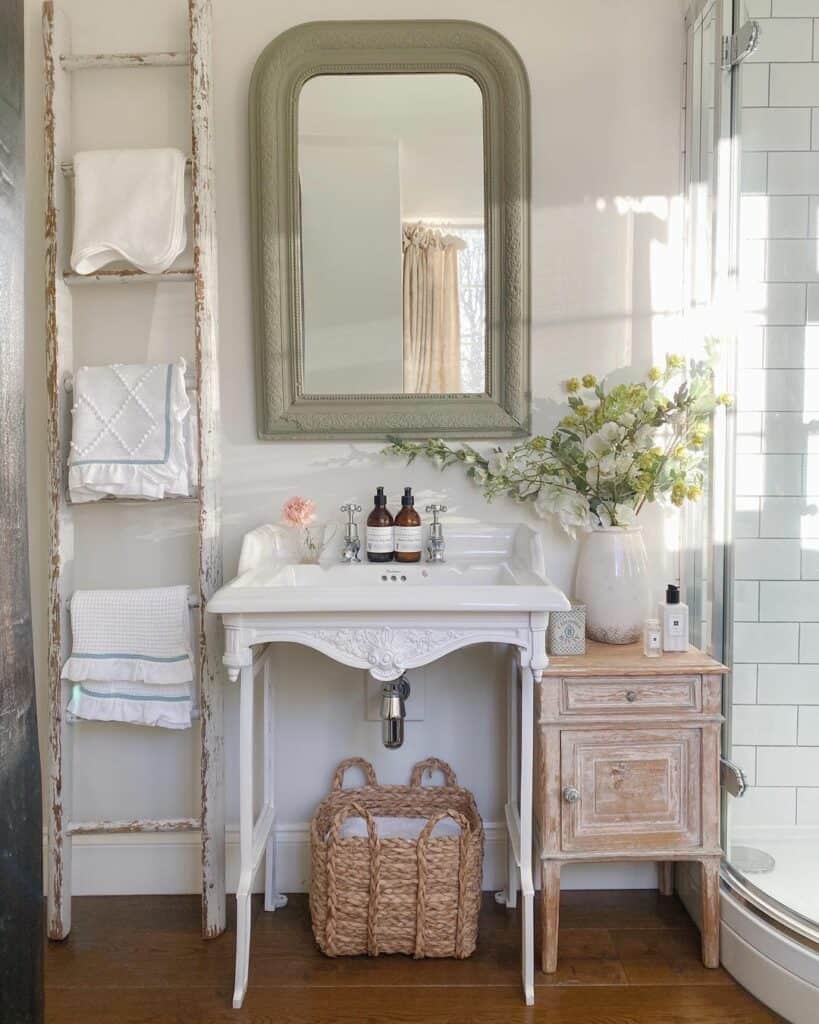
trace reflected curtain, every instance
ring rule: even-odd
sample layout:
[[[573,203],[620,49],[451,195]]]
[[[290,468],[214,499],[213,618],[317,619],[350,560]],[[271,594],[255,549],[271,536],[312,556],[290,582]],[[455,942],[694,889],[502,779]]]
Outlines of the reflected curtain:
[[[458,278],[458,251],[466,246],[463,240],[421,222],[403,226],[403,352],[405,393],[443,393],[460,391],[460,324]]]

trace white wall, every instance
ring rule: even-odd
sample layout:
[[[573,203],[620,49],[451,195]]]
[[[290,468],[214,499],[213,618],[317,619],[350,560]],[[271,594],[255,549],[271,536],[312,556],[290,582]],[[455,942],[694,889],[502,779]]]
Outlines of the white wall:
[[[416,0],[412,7],[396,0],[303,0],[298,6],[261,0],[215,0],[214,67],[221,315],[225,568],[233,573],[243,532],[278,515],[282,501],[294,493],[312,496],[329,519],[346,498],[367,502],[379,482],[394,496],[405,483],[414,484],[420,508],[430,500],[445,500],[450,518],[536,521],[527,508],[502,501],[490,507],[455,470],[446,475],[418,462],[409,470],[378,455],[380,444],[260,444],[255,438],[251,317],[246,91],[252,66],[265,42],[298,21],[333,18],[448,17],[484,21],[507,36],[527,64],[532,94],[532,369],[535,430],[548,429],[562,400],[560,382],[571,374],[643,369],[676,339],[680,263],[675,213],[679,182],[682,29],[678,0],[594,0],[565,4],[528,0]],[[430,672],[425,723],[410,723],[406,748],[393,753],[380,748],[377,724],[364,721],[362,676],[300,649],[282,649],[278,656],[281,685],[279,743],[280,812],[285,823],[306,822],[340,757],[356,752],[372,757],[383,780],[403,781],[413,760],[431,752],[451,761],[489,822],[502,818],[504,716],[500,667],[479,649],[454,655]],[[28,41],[28,408],[33,599],[40,689],[44,696],[46,545],[42,264],[42,80],[38,0],[26,0]],[[82,729],[78,767],[82,814],[183,813],[195,804],[195,743],[177,737],[99,727]],[[75,133],[80,146],[188,144],[182,76],[171,70],[77,75]],[[118,586],[179,579],[193,570],[187,519],[168,509],[139,510],[88,509],[79,547],[83,585]],[[187,298],[165,286],[122,297],[112,289],[84,297],[77,309],[79,344],[96,360],[159,358],[176,348],[191,351]],[[75,50],[181,49],[185,44],[184,3],[165,0],[63,0],[74,26]],[[120,888],[171,888],[183,847],[154,845],[150,858],[113,850],[107,862]],[[559,585],[570,591],[577,548],[550,525],[538,522],[547,546],[549,571]],[[227,690],[227,760],[228,820],[236,821],[236,693]],[[649,540],[659,567],[665,529],[660,515],[650,518]],[[610,866],[565,875],[603,884],[612,877]],[[105,885],[97,860],[87,885]],[[651,879],[650,867],[631,874],[634,884]],[[670,569],[658,568],[658,587]]]

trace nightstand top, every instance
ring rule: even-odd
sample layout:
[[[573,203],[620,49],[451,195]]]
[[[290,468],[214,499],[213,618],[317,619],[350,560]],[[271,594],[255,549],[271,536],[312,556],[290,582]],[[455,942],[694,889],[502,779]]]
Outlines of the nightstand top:
[[[585,655],[550,656],[549,665],[544,671],[544,676],[648,675],[652,676],[685,674],[725,674],[728,668],[693,646],[686,652],[668,652],[657,658],[647,658],[643,653],[643,643],[623,645],[609,645],[587,640]]]

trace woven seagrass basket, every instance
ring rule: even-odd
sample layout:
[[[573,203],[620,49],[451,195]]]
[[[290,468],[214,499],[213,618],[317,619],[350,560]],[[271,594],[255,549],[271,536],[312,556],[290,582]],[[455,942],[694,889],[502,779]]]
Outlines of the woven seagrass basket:
[[[311,823],[312,877],[310,903],[313,931],[320,949],[328,956],[392,953],[410,954],[416,957],[468,957],[475,949],[481,894],[484,829],[472,794],[459,786],[451,766],[432,757],[413,766],[409,786],[378,785],[373,767],[365,759],[349,758],[338,766],[329,795],[320,804]],[[375,817],[427,818],[417,838],[379,837]],[[351,765],[363,769],[368,783],[360,788],[343,789],[344,774]],[[353,816],[364,820],[367,836],[344,836],[344,822]],[[440,769],[446,782],[440,786],[421,786],[423,770]],[[433,835],[436,824],[448,818],[458,826],[457,834]]]

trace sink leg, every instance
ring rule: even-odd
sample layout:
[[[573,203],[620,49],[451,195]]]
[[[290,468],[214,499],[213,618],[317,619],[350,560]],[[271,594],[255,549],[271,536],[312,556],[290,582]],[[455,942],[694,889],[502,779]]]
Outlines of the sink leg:
[[[264,772],[264,805],[275,808],[275,690],[270,656],[266,656],[263,675],[264,716],[263,720]],[[267,841],[265,855],[265,889],[264,910],[272,912],[287,905],[287,897],[279,892],[276,883],[276,829],[274,816]]]
[[[507,806],[514,807],[518,805],[520,763],[519,758],[519,736],[518,667],[516,658],[509,672],[507,691]],[[519,885],[519,868],[515,849],[511,836],[507,829],[507,882],[505,892],[505,903],[507,908],[514,909],[517,905],[517,896]]]
[[[520,883],[522,895],[522,978],[526,1005],[534,1005],[534,891],[532,871],[533,759],[534,676],[529,666],[521,668],[520,769]]]
[[[240,733],[239,766],[240,854],[239,878],[236,895],[237,903],[237,920],[235,982],[233,998],[233,1008],[241,1008],[246,993],[248,982],[251,929],[251,893],[253,878],[253,839],[254,823],[253,762],[254,758],[253,738],[254,671],[252,663],[241,666],[240,678]]]

